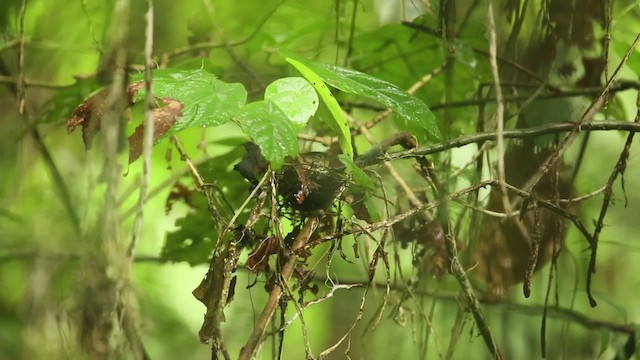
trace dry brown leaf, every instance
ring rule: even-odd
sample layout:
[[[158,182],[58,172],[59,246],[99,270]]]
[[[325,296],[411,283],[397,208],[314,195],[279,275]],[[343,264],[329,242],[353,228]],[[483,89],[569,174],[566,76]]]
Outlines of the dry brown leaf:
[[[71,117],[67,122],[67,132],[70,133],[74,131],[77,126],[82,126],[82,135],[86,150],[91,149],[93,139],[101,127],[101,121],[107,110],[107,100],[109,96],[109,86],[87,99],[74,110]],[[140,89],[144,86],[145,81],[139,81],[127,85],[127,107],[131,106],[135,97]]]
[[[277,237],[271,236],[262,241],[249,255],[245,265],[251,270],[255,272],[268,272],[269,270],[268,259],[270,255],[279,253],[280,244]]]
[[[154,141],[167,133],[173,126],[176,122],[178,118],[182,117],[184,105],[179,100],[171,98],[161,98],[160,101],[165,105],[158,108],[154,109],[154,124],[153,139]],[[131,163],[137,159],[142,153],[144,133],[144,125],[139,125],[134,132],[129,138],[129,163]]]

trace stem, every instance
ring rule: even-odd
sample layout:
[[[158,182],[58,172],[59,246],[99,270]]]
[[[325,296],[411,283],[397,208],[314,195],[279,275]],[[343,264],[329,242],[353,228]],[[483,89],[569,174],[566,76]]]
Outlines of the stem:
[[[266,327],[270,321],[284,292],[284,286],[276,283],[255,326],[253,331],[244,347],[240,351],[239,360],[246,360],[251,359],[259,345],[263,339]],[[287,256],[281,271],[280,278],[282,284],[286,283],[291,277],[296,267],[297,263],[296,252],[304,247],[318,225],[320,219],[316,216],[311,216],[307,222],[296,237]]]

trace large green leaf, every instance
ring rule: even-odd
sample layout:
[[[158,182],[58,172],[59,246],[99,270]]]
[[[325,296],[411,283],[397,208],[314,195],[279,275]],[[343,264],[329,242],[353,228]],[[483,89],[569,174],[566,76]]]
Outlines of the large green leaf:
[[[414,123],[424,130],[435,140],[440,140],[441,136],[434,115],[425,103],[395,85],[367,74],[333,65],[307,60],[285,51],[286,59],[300,70],[299,65],[293,64],[293,60],[318,76],[329,85],[345,92],[370,98],[384,105],[409,122]]]
[[[204,127],[217,126],[228,122],[242,107],[246,101],[247,94],[244,86],[238,83],[226,83],[216,78],[216,76],[204,70],[182,70],[165,69],[153,71],[153,86],[154,96],[160,98],[170,98],[179,100],[184,106],[182,110],[182,116],[164,136],[170,136],[185,128],[192,127]],[[136,102],[144,99],[146,91],[142,86],[132,99]],[[137,75],[132,78],[133,81],[143,81],[143,75]]]
[[[295,156],[298,151],[297,131],[294,125],[286,114],[272,101],[258,101],[245,106],[235,117],[236,121],[245,133],[251,137],[256,144],[260,146],[263,155],[267,160],[271,162],[271,168],[275,170],[280,168],[284,162],[285,157],[290,156]]]
[[[215,247],[217,240],[217,230],[208,211],[206,199],[200,194],[195,194],[191,199],[191,205],[194,209],[189,211],[186,215],[177,219],[175,223],[176,229],[167,233],[166,240],[161,252],[161,259],[164,261],[174,261],[172,262],[187,261],[191,266],[206,263],[210,257]]]
[[[310,117],[314,115],[318,108],[318,97],[313,87],[304,78],[296,77],[286,77],[274,81],[266,87],[264,98],[276,104],[298,128],[304,128]]]
[[[349,125],[342,109],[323,80],[314,71],[310,69],[301,62],[287,56],[285,57],[286,61],[293,65],[311,84],[315,89],[322,100],[329,110],[332,116],[332,121],[329,122],[330,127],[337,133],[341,149],[346,154],[351,158],[353,158],[353,150]]]

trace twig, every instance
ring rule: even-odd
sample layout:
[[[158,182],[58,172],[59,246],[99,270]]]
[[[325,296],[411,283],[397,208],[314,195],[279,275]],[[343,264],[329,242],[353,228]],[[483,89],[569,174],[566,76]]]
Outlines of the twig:
[[[333,284],[330,290],[327,294],[313,300],[306,302],[302,305],[300,309],[296,309],[296,313],[286,322],[279,328],[275,331],[278,332],[283,331],[287,327],[291,325],[298,317],[302,315],[302,311],[307,308],[311,306],[328,300],[334,296],[336,291],[342,289],[351,289],[357,287],[362,288],[366,288],[366,284],[354,283],[348,284]],[[327,280],[331,280],[328,277]]]
[[[604,220],[611,201],[613,185],[618,176],[623,176],[625,172],[630,149],[635,133],[631,132],[628,135],[623,149],[619,156],[619,158],[606,184],[604,191],[604,197],[600,212],[593,235],[592,242],[593,240],[592,249],[587,276],[587,280],[586,289],[591,307],[595,307],[597,304],[591,293],[591,281],[592,275],[596,270],[596,254],[599,237],[604,225]],[[640,125],[640,93],[639,91],[636,104],[638,108],[634,123]],[[624,178],[622,178],[622,187],[624,193]]]
[[[585,125],[589,123],[604,103],[604,97],[612,85],[615,78],[627,61],[640,39],[640,34],[639,32],[633,42],[616,68],[610,79],[608,79],[604,87],[597,97],[592,101],[590,106],[585,111],[579,121],[575,124],[573,129],[561,140],[556,149],[545,161],[527,184],[523,187],[526,191],[530,191],[539,181],[552,167],[576,137]]]
[[[80,234],[80,221],[73,205],[69,190],[63,179],[61,174],[56,165],[53,158],[36,127],[29,125],[29,118],[26,109],[26,90],[27,84],[25,62],[25,20],[26,16],[27,0],[23,0],[19,10],[19,37],[15,43],[18,47],[18,76],[14,83],[15,85],[14,89],[18,105],[18,112],[26,128],[30,128],[30,133],[36,145],[42,156],[46,166],[48,168],[59,197],[68,215],[74,230],[76,234]]]
[[[254,328],[246,344],[241,350],[239,357],[240,360],[247,360],[252,358],[259,345],[262,341],[267,326],[272,317],[280,299],[283,293],[283,285],[276,283]],[[287,282],[291,277],[297,264],[297,252],[305,246],[319,224],[319,218],[316,216],[312,216],[307,221],[294,240],[290,250],[287,255],[279,277],[281,282]]]
[[[448,207],[449,196],[446,187],[438,180],[434,171],[427,167],[428,174],[432,179],[436,186],[439,198],[437,217],[444,234],[444,241],[449,263],[449,271],[457,281],[465,297],[467,304],[482,338],[491,354],[494,359],[503,359],[502,354],[488,325],[478,299],[467,275],[465,270],[459,260],[457,250],[457,246]],[[505,181],[497,181],[499,187],[506,186]],[[495,180],[492,185],[495,186]]]
[[[176,135],[174,135],[170,138],[175,145],[177,150],[181,157],[181,160],[185,161],[195,181],[196,188],[200,191],[205,184],[205,182],[197,169],[196,165],[190,158],[187,154],[182,144]]]
[[[370,165],[384,161],[391,161],[399,159],[409,158],[432,154],[478,142],[489,141],[495,140],[498,135],[494,132],[488,132],[471,135],[464,135],[442,143],[430,146],[420,147],[413,150],[404,151],[388,154],[382,158],[371,158],[358,164],[364,166]],[[551,134],[571,131],[576,128],[576,123],[570,122],[565,123],[556,123],[534,127],[510,130],[506,130],[502,133],[505,139],[514,139],[531,138]],[[599,131],[608,131],[615,130],[633,132],[640,132],[640,124],[634,122],[618,121],[597,121],[583,124],[577,128],[576,132]]]
[[[62,89],[70,87],[75,85],[75,83],[67,84],[60,84],[43,81],[31,80],[23,78],[22,79],[18,78],[18,79],[8,76],[0,76],[0,83],[9,84],[14,84],[23,83],[24,88],[33,87],[37,87],[51,89]]]
[[[500,81],[497,60],[497,46],[496,31],[493,10],[493,2],[488,0],[487,9],[487,18],[489,30],[489,49],[490,57],[489,57],[496,96],[495,126],[496,132],[498,178],[500,184],[499,189],[502,196],[503,205],[506,212],[511,214],[512,210],[505,186],[505,164],[504,155],[505,151],[504,138],[504,101]]]
[[[144,216],[144,209],[147,202],[152,169],[152,153],[154,134],[154,116],[155,100],[153,90],[153,83],[152,70],[154,65],[152,57],[153,47],[153,0],[147,0],[148,4],[147,12],[145,16],[146,20],[145,41],[145,88],[146,92],[145,97],[145,115],[142,152],[143,156],[143,168],[141,180],[137,214],[135,218],[132,239],[128,248],[127,253],[130,261],[133,261],[135,247],[139,239],[141,234]]]
[[[477,98],[439,103],[428,105],[432,111],[436,111],[446,109],[473,106],[482,106],[490,103],[494,103],[498,100],[494,97],[488,97],[484,98]],[[553,99],[584,96],[593,96],[602,93],[602,87],[591,87],[589,88],[584,88],[536,95],[536,99]],[[640,88],[640,82],[628,80],[617,80],[608,90],[608,94],[612,94],[629,90],[636,90]],[[353,102],[343,102],[342,104],[345,108],[354,107],[367,109],[377,111],[381,111],[385,110],[383,107],[369,103]],[[526,101],[531,98],[531,95],[518,95],[514,96],[504,96],[504,102],[513,102]]]
[[[190,52],[194,51],[221,48],[229,46],[238,46],[247,43],[255,37],[275,12],[276,12],[285,0],[281,0],[277,5],[273,7],[265,17],[259,21],[252,33],[245,38],[241,40],[233,42],[222,41],[221,43],[207,42],[200,43],[177,49],[162,56],[171,59]]]
[[[630,56],[634,51],[637,44],[640,40],[640,33],[638,33],[620,62],[614,71],[610,79],[608,79],[601,93],[593,100],[591,104],[584,113],[580,120],[568,134],[564,137],[555,150],[544,162],[523,188],[525,191],[530,192],[540,180],[554,165],[567,148],[575,139],[581,128],[591,120],[603,105],[605,101],[605,95],[619,72],[626,63]],[[597,245],[597,238],[595,235],[600,235],[598,230],[593,238],[589,238],[591,247],[591,256],[589,266],[587,273],[587,295],[591,306],[595,307],[597,304],[591,293],[591,286],[590,282],[592,274],[595,272],[595,260]],[[624,151],[621,155],[619,162],[626,162],[626,157],[623,161]],[[633,139],[633,133],[628,136],[627,142],[630,146],[629,138]],[[613,181],[617,176],[617,170],[612,175]],[[607,201],[607,204],[603,203],[603,209],[609,206]],[[606,209],[602,211],[606,214]],[[602,217],[605,215],[601,212]]]
[[[532,71],[519,64],[507,59],[498,56],[497,60],[529,76],[534,79],[538,80],[540,83],[544,80]],[[434,35],[439,37],[440,35],[434,32],[426,26],[406,21],[403,21],[401,25],[409,27],[428,34]],[[490,54],[486,51],[475,47],[471,47],[474,52],[482,55],[490,58]]]
[[[592,319],[581,313],[571,309],[553,306],[549,308],[548,313],[549,317],[568,320],[576,323],[588,329],[604,329],[623,334],[630,335],[636,334],[633,325],[615,323],[610,321]],[[517,312],[523,315],[532,316],[539,316],[544,310],[544,305],[533,305],[503,302],[498,303],[494,302],[479,300],[483,305],[494,308],[502,308],[507,312]],[[438,291],[433,291],[422,288],[413,290],[415,295],[426,296],[439,300],[454,302],[459,302],[459,298],[458,294],[452,293],[445,293]],[[341,283],[343,287],[349,285],[358,286],[365,286],[367,280],[347,279],[342,279]],[[404,291],[406,286],[404,283],[400,284],[395,283],[391,285],[392,290],[399,291]],[[316,274],[316,280],[321,282],[325,280],[321,275]],[[385,285],[380,282],[375,282],[371,285],[383,287]]]

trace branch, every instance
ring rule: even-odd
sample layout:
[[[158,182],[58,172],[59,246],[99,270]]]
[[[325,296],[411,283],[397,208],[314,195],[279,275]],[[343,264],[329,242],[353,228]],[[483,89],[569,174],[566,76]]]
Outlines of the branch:
[[[633,132],[628,135],[624,147],[619,156],[619,158],[606,184],[604,192],[604,198],[593,235],[592,242],[592,249],[587,276],[587,281],[586,288],[590,304],[593,308],[597,304],[591,292],[591,278],[593,273],[595,273],[597,245],[599,237],[604,225],[604,219],[611,201],[613,185],[619,175],[621,178],[623,192],[625,191],[623,175],[626,169],[627,161],[629,157],[630,148],[635,134]],[[637,98],[637,106],[638,108],[636,118],[633,124],[640,125],[640,91]]]
[[[253,357],[256,350],[264,337],[265,329],[272,317],[283,293],[283,285],[276,283],[255,326],[253,331],[244,347],[240,351],[239,360],[247,360]],[[313,216],[307,220],[307,222],[296,237],[288,253],[280,274],[280,282],[285,283],[291,278],[297,264],[297,251],[303,249],[319,224],[319,217]]]
[[[587,329],[605,329],[610,331],[628,335],[634,335],[636,331],[632,325],[617,323],[610,321],[594,319],[587,316],[573,309],[556,306],[548,308],[548,315],[552,318],[571,321],[580,325]],[[480,299],[479,301],[485,306],[496,308],[502,308],[506,311],[510,312],[515,311],[523,315],[532,316],[539,316],[544,310],[544,305],[538,304],[524,304],[504,302],[497,302],[487,301]],[[427,296],[434,299],[459,303],[460,299],[458,293],[448,293],[441,291],[418,288],[411,291],[416,295]],[[368,281],[356,279],[342,279],[339,285],[334,285],[334,287],[338,286],[342,289],[350,289],[366,288]],[[399,291],[406,291],[406,284],[396,282],[390,285],[392,290]],[[318,272],[314,277],[314,280],[320,283],[325,283],[327,278]],[[387,285],[379,281],[374,281],[368,286],[375,287],[384,287]]]
[[[441,152],[449,149],[461,147],[474,143],[497,140],[497,133],[493,132],[487,132],[471,135],[464,135],[451,140],[430,146],[420,147],[412,150],[396,152],[396,153],[378,155],[358,160],[358,165],[363,166],[371,165],[382,162],[415,157]],[[530,138],[570,131],[576,127],[576,123],[570,122],[565,123],[555,123],[536,127],[508,130],[503,131],[504,139],[515,139]],[[581,125],[578,129],[577,132],[602,131],[610,131],[615,130],[631,132],[635,133],[640,131],[640,124],[631,122],[619,121],[616,120],[612,121],[597,121]]]
[[[271,17],[280,7],[285,0],[282,0],[272,9],[269,12],[257,25],[253,32],[245,38],[241,40],[233,42],[228,42],[224,41],[220,42],[207,42],[199,43],[180,48],[164,55],[163,58],[165,57],[171,59],[190,52],[201,50],[206,50],[218,48],[238,46],[246,43],[253,39],[264,26]]]

